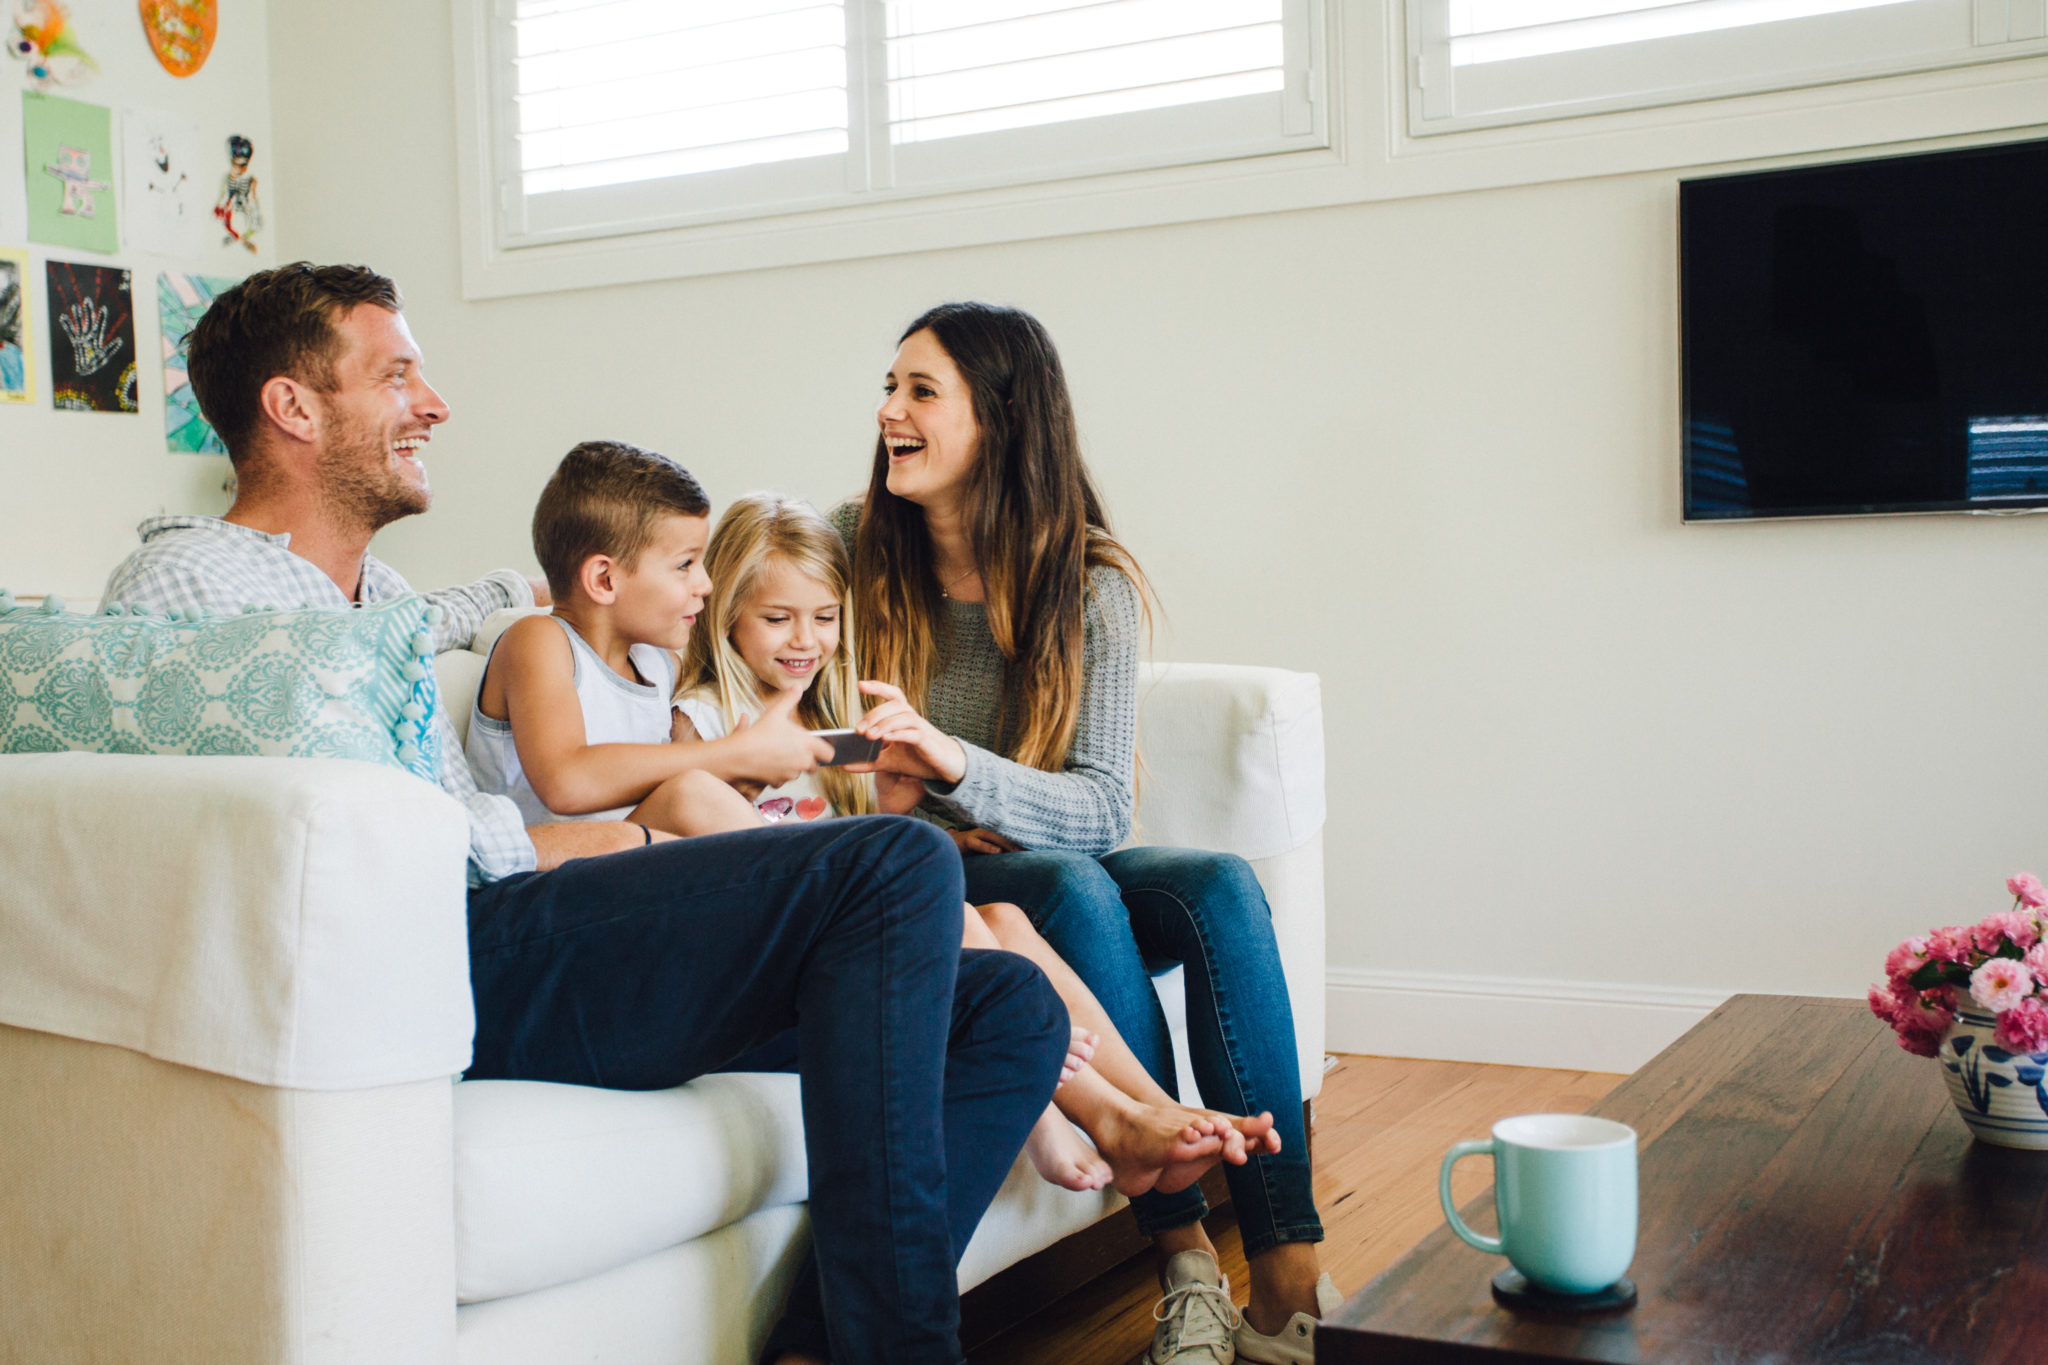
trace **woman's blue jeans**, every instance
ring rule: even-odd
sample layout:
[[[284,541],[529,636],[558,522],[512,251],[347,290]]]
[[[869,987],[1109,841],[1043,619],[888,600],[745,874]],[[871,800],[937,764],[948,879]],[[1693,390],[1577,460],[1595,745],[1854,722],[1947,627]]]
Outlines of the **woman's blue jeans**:
[[[1256,1256],[1280,1243],[1323,1239],[1312,1193],[1293,1020],[1267,900],[1248,863],[1237,856],[1166,847],[1138,847],[1095,858],[1080,854],[1035,851],[965,858],[966,890],[974,904],[1009,901],[1023,907],[1043,936],[1092,990],[1136,1056],[1166,1089],[1178,1093],[1171,1042],[1147,965],[1185,964],[1189,1051],[1197,1085],[1207,1105],[1238,1114],[1272,1113],[1283,1151],[1225,1169],[1247,1256]],[[1132,1200],[1140,1229],[1147,1237],[1197,1221],[1208,1209],[1198,1185],[1172,1194],[1149,1193]]]

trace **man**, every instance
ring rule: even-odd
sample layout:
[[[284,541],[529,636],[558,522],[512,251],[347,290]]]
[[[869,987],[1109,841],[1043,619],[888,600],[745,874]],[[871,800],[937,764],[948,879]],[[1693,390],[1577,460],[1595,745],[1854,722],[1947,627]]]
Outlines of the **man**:
[[[837,1362],[958,1361],[956,1259],[1054,1088],[1069,1037],[1066,1014],[1038,969],[1012,954],[960,952],[962,878],[957,851],[937,829],[898,817],[839,820],[655,844],[638,825],[591,821],[524,828],[511,800],[478,792],[450,728],[443,730],[440,784],[470,815],[469,936],[477,1031],[471,1076],[546,1080],[634,1090],[680,1085],[793,1026],[803,1090],[816,1276],[800,1284],[770,1352]],[[376,530],[433,502],[421,453],[450,411],[426,379],[393,282],[362,267],[296,264],[256,274],[217,298],[187,342],[194,395],[231,454],[239,492],[225,518],[163,517],[142,524],[143,545],[111,575],[105,600],[228,613],[250,604],[351,606],[409,592],[403,578],[367,553]],[[461,647],[490,610],[532,600],[519,575],[505,573],[433,596],[446,608],[440,647]],[[818,744],[791,725],[790,744]]]

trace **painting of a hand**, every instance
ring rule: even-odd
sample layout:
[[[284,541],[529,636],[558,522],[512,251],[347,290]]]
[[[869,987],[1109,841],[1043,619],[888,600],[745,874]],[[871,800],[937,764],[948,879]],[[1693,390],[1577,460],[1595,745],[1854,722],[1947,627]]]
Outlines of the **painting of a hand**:
[[[75,372],[81,376],[94,373],[111,363],[126,340],[122,336],[106,337],[111,314],[109,308],[88,297],[76,301],[59,316],[59,324],[73,346]]]

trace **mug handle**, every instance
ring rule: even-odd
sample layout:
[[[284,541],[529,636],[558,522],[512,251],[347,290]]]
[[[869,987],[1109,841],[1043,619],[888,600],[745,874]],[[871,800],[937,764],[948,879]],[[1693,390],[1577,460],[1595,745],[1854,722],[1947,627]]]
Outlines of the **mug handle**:
[[[1452,1203],[1451,1176],[1454,1164],[1463,1157],[1495,1154],[1495,1144],[1491,1139],[1458,1142],[1448,1151],[1441,1165],[1439,1188],[1441,1206],[1452,1231],[1465,1242],[1478,1249],[1493,1254],[1503,1254],[1503,1243],[1499,1238],[1489,1237],[1474,1231],[1462,1221]]]

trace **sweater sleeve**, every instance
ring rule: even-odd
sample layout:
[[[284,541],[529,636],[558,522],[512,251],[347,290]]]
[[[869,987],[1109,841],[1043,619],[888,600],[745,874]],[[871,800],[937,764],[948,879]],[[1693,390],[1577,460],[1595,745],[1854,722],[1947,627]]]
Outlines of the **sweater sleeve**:
[[[826,515],[827,520],[843,541],[850,557],[853,552],[862,510],[862,498],[853,497],[834,505]]]
[[[1084,622],[1081,700],[1073,741],[1062,769],[1053,773],[1035,769],[963,741],[967,765],[961,781],[950,789],[932,783],[932,794],[964,823],[988,828],[1029,849],[1063,851],[1099,856],[1116,848],[1129,836],[1134,806],[1138,649],[1142,612],[1137,588],[1122,572],[1100,566],[1091,572]]]
[[[500,569],[473,584],[445,588],[424,594],[427,600],[441,607],[444,613],[442,622],[434,629],[436,652],[467,648],[486,617],[496,611],[507,608],[531,608],[534,604],[532,589],[524,576],[508,569]]]

